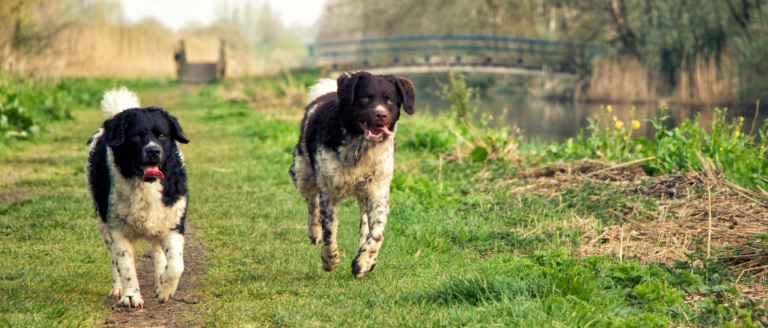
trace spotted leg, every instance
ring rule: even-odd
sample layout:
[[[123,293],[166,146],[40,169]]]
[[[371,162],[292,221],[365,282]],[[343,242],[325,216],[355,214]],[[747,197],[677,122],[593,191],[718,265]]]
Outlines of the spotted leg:
[[[318,209],[319,205],[319,196],[317,192],[307,197],[308,215],[308,236],[310,240],[313,245],[320,245],[322,240],[322,224]]]
[[[157,291],[158,286],[160,286],[160,278],[162,274],[166,269],[167,264],[167,260],[161,244],[161,240],[155,240],[152,245],[153,249],[153,257],[155,272],[155,290]]]
[[[360,218],[359,235],[358,248],[362,248],[366,241],[369,234],[368,209],[367,201],[367,197],[359,196],[358,199],[358,205],[360,209]]]
[[[160,274],[159,283],[156,288],[157,296],[159,302],[166,302],[169,298],[175,294],[180,277],[184,269],[183,256],[184,236],[175,231],[172,231],[162,239],[161,244],[167,259],[167,264],[163,273]]]
[[[389,211],[389,201],[388,190],[379,195],[369,195],[366,201],[369,231],[364,242],[360,243],[357,257],[352,262],[352,272],[356,278],[361,278],[368,272],[372,271],[375,267],[378,253],[383,241],[384,230],[387,222],[387,215]]]
[[[133,242],[125,237],[119,230],[110,230],[110,234],[112,241],[111,247],[123,288],[122,291],[122,296],[117,303],[118,306],[127,307],[143,307],[144,302],[141,297],[139,284],[136,273],[134,258],[134,249]]]
[[[323,240],[322,253],[323,269],[326,271],[332,271],[340,264],[340,258],[337,241],[337,233],[339,212],[341,200],[336,198],[326,198],[321,192],[319,206],[320,217],[322,221]]]
[[[99,219],[98,228],[99,232],[102,239],[110,257],[111,264],[112,286],[108,298],[115,298],[119,299],[121,295],[122,291],[122,285],[120,276],[118,272],[117,263],[116,259],[111,249],[112,241],[107,224],[100,220]]]

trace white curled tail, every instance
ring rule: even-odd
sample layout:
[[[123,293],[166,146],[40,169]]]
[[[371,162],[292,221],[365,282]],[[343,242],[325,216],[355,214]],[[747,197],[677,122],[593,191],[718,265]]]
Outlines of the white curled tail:
[[[308,104],[312,102],[318,98],[328,93],[335,92],[337,91],[337,81],[332,79],[319,79],[316,84],[309,88],[310,90],[308,96],[307,94],[307,99],[306,103]]]
[[[127,109],[136,108],[140,108],[140,104],[139,99],[136,94],[128,90],[125,86],[120,86],[122,87],[105,92],[101,104],[102,112],[105,117],[110,118]]]

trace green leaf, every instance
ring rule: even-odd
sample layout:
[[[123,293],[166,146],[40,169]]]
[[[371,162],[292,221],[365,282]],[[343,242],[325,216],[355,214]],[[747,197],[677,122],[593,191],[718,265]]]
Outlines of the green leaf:
[[[486,148],[481,146],[478,146],[470,152],[470,157],[472,161],[473,162],[478,163],[476,162],[481,162],[486,160],[488,156],[488,152]]]

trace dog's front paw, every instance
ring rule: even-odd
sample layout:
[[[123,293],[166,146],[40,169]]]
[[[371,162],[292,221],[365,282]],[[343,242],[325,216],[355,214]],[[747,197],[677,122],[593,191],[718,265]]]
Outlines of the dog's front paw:
[[[137,294],[128,294],[122,297],[117,303],[118,306],[123,307],[144,307],[144,302],[140,294],[136,293]]]
[[[340,256],[338,250],[334,251],[335,252],[326,251],[326,248],[324,247],[322,255],[323,266],[323,270],[327,272],[334,270],[340,263]]]
[[[309,225],[308,228],[308,237],[310,240],[312,245],[320,245],[322,242],[322,226],[318,224],[319,225]]]
[[[375,258],[371,258],[368,253],[362,253],[355,258],[352,262],[351,267],[352,265],[352,272],[355,277],[359,279],[363,277],[365,274],[374,270],[376,266]]]
[[[178,280],[174,281],[165,281],[165,283],[162,283],[155,288],[157,294],[157,298],[160,303],[167,302],[170,297],[173,297],[177,289],[178,284]]]
[[[117,286],[113,286],[110,292],[108,297],[111,298],[121,299],[120,298],[120,297],[122,293],[122,286],[120,285],[115,285]]]

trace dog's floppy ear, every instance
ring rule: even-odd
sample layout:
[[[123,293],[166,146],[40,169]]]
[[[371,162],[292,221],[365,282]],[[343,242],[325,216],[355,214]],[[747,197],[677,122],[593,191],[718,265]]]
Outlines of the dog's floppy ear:
[[[395,85],[402,101],[402,106],[405,111],[410,115],[414,114],[415,96],[413,85],[411,81],[405,78],[399,77],[395,77],[396,81]]]
[[[170,124],[172,131],[172,135],[173,139],[181,143],[185,144],[190,143],[188,139],[184,137],[183,132],[183,131],[176,118],[173,116],[167,113],[165,113],[165,115]]]
[[[128,115],[124,115],[118,114],[104,122],[104,133],[107,138],[107,143],[109,147],[116,147],[122,145],[124,141],[124,127],[126,122],[128,118]]]
[[[363,72],[358,72],[350,76],[346,73],[344,73],[337,78],[337,95],[342,106],[345,107],[351,107],[353,103],[354,99],[354,93],[355,87],[359,80],[367,73]]]

